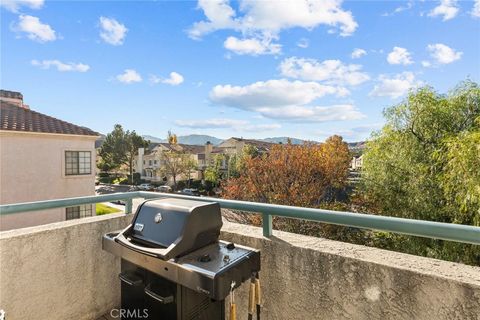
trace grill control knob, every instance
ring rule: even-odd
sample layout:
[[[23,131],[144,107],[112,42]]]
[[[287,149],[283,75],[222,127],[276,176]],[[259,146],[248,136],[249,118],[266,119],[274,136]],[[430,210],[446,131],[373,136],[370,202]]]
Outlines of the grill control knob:
[[[211,261],[211,258],[209,254],[206,254],[201,256],[198,259],[199,262],[201,262],[205,263]]]
[[[235,249],[235,244],[233,243],[228,243],[226,246],[226,247],[228,250],[232,250]]]

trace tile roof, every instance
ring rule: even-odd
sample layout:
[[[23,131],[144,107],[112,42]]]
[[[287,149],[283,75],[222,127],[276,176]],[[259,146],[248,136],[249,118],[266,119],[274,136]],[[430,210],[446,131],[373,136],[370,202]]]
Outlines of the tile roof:
[[[5,90],[1,89],[0,92],[0,97],[10,98],[14,99],[18,99],[23,100],[23,96],[20,92]]]
[[[261,151],[269,151],[272,147],[273,146],[277,144],[278,143],[274,143],[266,141],[251,139],[246,139],[234,137],[232,137],[232,139],[245,142],[245,144],[252,145],[256,147]]]
[[[8,102],[0,101],[0,105],[1,109],[0,116],[1,125],[0,130],[27,132],[49,133],[58,134],[80,135],[95,136],[99,136],[100,134],[88,128],[75,125],[35,111],[17,106]]]

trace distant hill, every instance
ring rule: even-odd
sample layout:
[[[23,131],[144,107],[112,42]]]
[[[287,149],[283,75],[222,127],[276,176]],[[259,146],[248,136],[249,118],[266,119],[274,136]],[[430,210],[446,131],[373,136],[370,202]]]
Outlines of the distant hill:
[[[272,138],[267,138],[261,139],[259,140],[274,143],[279,143],[286,144],[288,141],[289,138],[292,144],[302,144],[306,141],[304,140],[295,138],[283,137],[270,137]]]
[[[212,136],[206,135],[190,134],[192,135],[179,136],[177,137],[178,141],[178,143],[184,144],[197,145],[205,145],[207,141],[209,141],[213,144],[215,145],[220,144],[223,140]],[[143,137],[144,139],[149,140],[153,143],[156,143],[167,142],[167,140],[152,136],[148,135],[144,135]]]
[[[163,139],[148,135],[144,135],[142,136],[145,140],[149,140],[152,143],[157,143],[166,142],[166,139]]]
[[[102,134],[101,133],[99,137],[95,142],[95,147],[96,149],[101,147],[104,141],[106,136]]]

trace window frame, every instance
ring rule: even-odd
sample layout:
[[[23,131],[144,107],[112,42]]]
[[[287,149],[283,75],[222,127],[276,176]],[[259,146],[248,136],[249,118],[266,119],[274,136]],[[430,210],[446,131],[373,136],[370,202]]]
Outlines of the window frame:
[[[92,150],[64,150],[64,166],[63,170],[66,177],[79,176],[85,176],[92,175]],[[88,154],[88,156],[85,155]]]
[[[93,209],[91,204],[86,204],[88,205],[83,205],[68,207],[65,208],[65,219],[66,221],[78,219],[88,217],[92,217],[93,215]],[[69,208],[70,210],[72,212],[69,212]]]

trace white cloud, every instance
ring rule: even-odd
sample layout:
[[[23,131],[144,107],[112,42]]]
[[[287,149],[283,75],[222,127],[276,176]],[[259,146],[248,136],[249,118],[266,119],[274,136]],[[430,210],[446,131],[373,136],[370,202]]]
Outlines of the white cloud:
[[[368,54],[367,53],[364,49],[359,48],[355,48],[351,54],[351,58],[353,59],[357,59]]]
[[[464,52],[460,52],[453,49],[444,44],[438,43],[436,44],[430,44],[427,46],[427,50],[429,51],[432,58],[439,64],[448,64],[460,59]]]
[[[163,79],[163,83],[173,85],[178,85],[184,82],[184,77],[180,74],[176,72],[171,72],[170,75],[170,77],[164,80]]]
[[[198,0],[198,8],[204,11],[206,20],[197,22],[188,30],[189,36],[194,39],[199,39],[203,36],[214,31],[226,29],[241,32],[245,39],[255,39],[264,41],[270,39],[277,39],[279,34],[283,30],[297,27],[311,30],[320,25],[325,25],[339,29],[341,36],[349,36],[355,31],[358,25],[350,11],[346,11],[341,7],[342,1],[338,0],[319,1],[315,0],[290,0],[273,2],[269,1],[241,0],[237,12],[231,7],[228,0]]]
[[[176,72],[171,72],[169,76],[169,78],[164,78],[158,77],[155,75],[150,76],[150,81],[155,84],[160,83],[168,84],[171,85],[175,86],[180,84],[184,82],[184,77],[180,74]]]
[[[302,38],[297,42],[297,46],[301,48],[308,48],[309,46],[309,40],[306,38]]]
[[[475,0],[474,5],[472,9],[471,14],[473,17],[480,18],[480,0]]]
[[[328,84],[347,85],[355,86],[369,80],[369,75],[361,71],[362,67],[361,65],[351,64],[345,64],[338,60],[327,60],[320,62],[314,59],[309,59],[293,57],[283,60],[280,65],[281,74],[287,77],[305,80],[322,81]]]
[[[259,32],[271,34],[275,34],[284,29],[298,27],[305,28],[310,30],[322,24],[339,28],[342,36],[350,35],[355,31],[358,26],[353,17],[350,11],[344,11],[341,7],[341,1],[289,0],[291,1],[281,1],[273,3],[268,1],[242,0],[239,6],[239,12],[243,13],[243,16],[238,16],[234,9],[231,7],[228,0],[198,0],[198,8],[203,10],[207,20],[195,23],[189,31],[189,35],[194,38],[199,38],[208,33],[222,29],[231,29],[245,33],[254,33]]]
[[[391,64],[397,64],[408,65],[413,63],[410,52],[409,53],[407,49],[400,47],[394,47],[392,51],[388,54],[387,59],[388,63]]]
[[[123,83],[128,84],[139,82],[143,81],[141,76],[136,70],[132,69],[127,69],[123,71],[125,72],[124,73],[117,75],[116,78],[119,81]]]
[[[411,72],[404,72],[391,77],[385,75],[381,75],[378,80],[379,82],[368,95],[372,96],[385,97],[390,97],[394,99],[402,96],[406,94],[410,89],[421,85],[421,82],[415,79],[415,75]]]
[[[273,107],[267,107],[259,108],[256,110],[263,116],[268,118],[284,120],[292,122],[318,122],[335,121],[358,120],[367,117],[359,111],[354,105],[348,104],[342,104],[344,105],[320,106],[295,106]]]
[[[341,96],[347,94],[343,89],[332,86],[322,85],[316,82],[289,81],[285,79],[275,80],[261,81],[245,86],[218,85],[213,88],[210,93],[210,100],[215,103],[222,105],[248,110],[254,110],[263,107],[278,107],[292,105],[304,105],[326,95],[331,95],[336,94]]]
[[[285,79],[262,81],[245,86],[218,85],[213,88],[210,93],[210,99],[213,103],[249,111],[253,111],[266,118],[279,119],[288,121],[309,122],[316,122],[340,120],[352,120],[364,118],[364,115],[352,105],[314,106],[307,105],[326,95],[345,95],[344,88],[340,88],[332,86],[322,85],[316,82],[289,81]]]
[[[232,129],[238,131],[265,131],[277,129],[282,127],[278,124],[251,124],[250,122],[243,120],[230,119],[222,118],[212,118],[214,119],[198,120],[176,120],[175,122],[176,126],[185,127],[196,129],[210,129],[227,128]]]
[[[388,16],[392,16],[398,13],[409,10],[413,7],[414,3],[414,0],[408,0],[408,1],[405,6],[400,5],[402,6],[397,7],[391,12],[387,12],[382,14],[382,16],[386,17]]]
[[[235,37],[231,36],[225,40],[224,45],[225,48],[237,54],[242,55],[246,54],[251,55],[278,54],[281,52],[281,45],[279,44],[272,43],[272,39],[266,38],[267,37],[259,38],[251,38],[239,39]]]
[[[421,62],[422,66],[427,68],[432,66],[431,62],[425,60]]]
[[[102,17],[101,16],[99,20],[101,29],[100,36],[106,43],[113,45],[122,45],[126,36],[128,29],[123,24],[112,18]]]
[[[36,60],[32,60],[31,63],[32,65],[37,66],[43,69],[50,69],[50,67],[55,67],[58,71],[63,72],[87,72],[90,68],[90,66],[82,63],[75,63],[71,62],[67,63],[64,63],[58,60],[46,60],[40,61]]]
[[[428,15],[432,17],[443,16],[443,21],[446,21],[452,19],[456,17],[459,11],[459,9],[457,5],[457,0],[440,0],[440,4],[430,11]]]
[[[26,33],[28,38],[35,41],[43,43],[56,40],[57,38],[55,31],[47,24],[42,23],[38,17],[27,15],[20,15],[18,22],[13,26],[13,30],[18,32],[22,32]]]
[[[17,13],[18,13],[21,7],[27,7],[31,9],[39,9],[43,6],[44,2],[44,0],[3,0],[0,2],[0,6],[1,6],[12,12]]]

